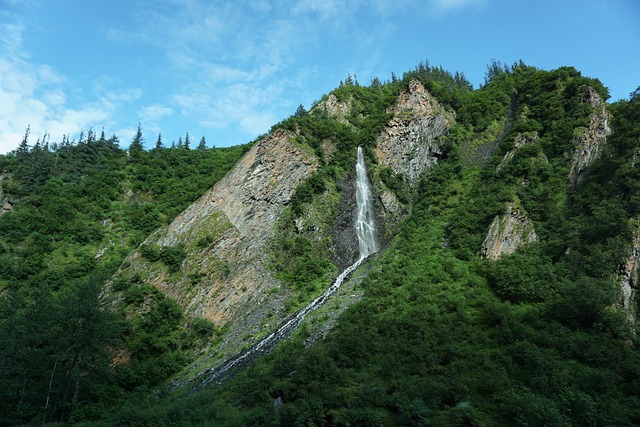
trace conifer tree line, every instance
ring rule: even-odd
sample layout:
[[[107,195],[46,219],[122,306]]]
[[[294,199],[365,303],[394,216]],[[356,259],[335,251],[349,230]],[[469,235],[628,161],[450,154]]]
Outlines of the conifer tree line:
[[[639,311],[621,309],[620,272],[634,250],[640,215],[640,87],[627,98],[606,105],[612,132],[578,185],[568,181],[577,137],[585,132],[596,108],[583,100],[592,90],[604,102],[610,98],[607,88],[596,78],[586,77],[573,67],[542,70],[519,61],[509,66],[492,60],[482,86],[474,89],[464,75],[424,63],[385,82],[375,77],[367,87],[350,75],[331,93],[350,106],[347,116],[338,120],[316,104],[308,111],[302,106],[271,129],[287,131],[321,159],[319,169],[298,188],[283,214],[269,258],[273,275],[298,295],[310,297],[332,267],[326,248],[296,231],[295,222],[324,194],[337,188],[353,166],[354,147],[364,146],[374,185],[391,192],[405,208],[406,216],[386,248],[366,264],[366,275],[356,287],[363,297],[348,308],[324,338],[318,339],[305,327],[228,382],[199,391],[173,390],[167,382],[193,360],[199,349],[216,343],[226,332],[204,320],[187,316],[179,305],[139,277],[109,282],[118,299],[104,289],[125,258],[155,229],[171,220],[222,177],[252,145],[210,149],[203,137],[194,149],[189,134],[168,148],[158,134],[154,147],[146,151],[141,125],[127,150],[120,147],[118,139],[89,131],[77,141],[50,142],[47,134],[31,146],[29,128],[17,150],[0,158],[1,196],[10,201],[14,210],[0,215],[0,343],[0,403],[0,425],[63,423],[87,425],[236,425],[287,426],[406,425],[529,426],[640,425],[640,352],[634,319]],[[434,166],[411,187],[405,178],[378,164],[373,149],[399,95],[416,78],[448,112],[455,113],[455,123],[441,142],[443,151]],[[515,202],[531,221],[538,239],[496,260],[482,258],[480,249],[492,221]],[[180,268],[182,252],[141,246],[142,255],[158,260],[169,271]],[[525,135],[530,143],[514,151],[516,138]]]
[[[151,231],[170,220],[222,177],[249,147],[208,148],[203,136],[196,150],[190,150],[190,137],[170,148],[164,147],[160,134],[154,148],[145,151],[141,125],[127,149],[121,148],[117,137],[89,131],[81,133],[77,141],[65,137],[59,142],[52,142],[48,133],[32,144],[29,127],[16,150],[0,157],[1,202],[9,202],[13,209],[0,217],[0,360],[0,425],[73,421],[78,417],[93,417],[131,393],[157,384],[182,367],[198,344],[212,329],[203,319],[194,319],[198,333],[184,327],[190,320],[185,318],[180,307],[154,289],[140,286],[131,290],[124,301],[113,301],[104,292],[104,285],[126,257]],[[137,319],[128,315],[144,298],[151,299],[155,312]]]

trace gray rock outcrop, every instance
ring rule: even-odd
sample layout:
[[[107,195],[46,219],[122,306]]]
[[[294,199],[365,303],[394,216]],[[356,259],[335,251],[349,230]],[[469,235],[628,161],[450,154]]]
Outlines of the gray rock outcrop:
[[[143,244],[161,247],[184,246],[187,255],[178,272],[169,273],[160,263],[147,261],[138,250],[129,256],[119,274],[124,275],[141,274],[147,283],[151,283],[176,300],[189,312],[206,318],[220,326],[236,321],[249,322],[257,329],[265,320],[266,312],[276,313],[282,309],[283,297],[280,283],[267,271],[266,249],[265,245],[274,232],[274,226],[284,207],[290,200],[297,186],[317,168],[318,162],[314,155],[295,144],[291,135],[284,131],[276,131],[253,146],[230,172],[209,191],[174,219],[171,224],[154,232]],[[266,310],[255,310],[256,306],[274,305]]]
[[[578,185],[584,177],[591,163],[600,156],[602,147],[611,133],[609,113],[606,110],[606,104],[600,97],[594,89],[588,86],[582,86],[580,89],[580,102],[588,104],[595,109],[590,116],[588,128],[583,127],[575,129],[573,139],[574,148],[569,175],[569,181],[571,185]]]
[[[454,122],[455,118],[452,113],[447,112],[428,91],[418,79],[410,80],[408,91],[403,91],[399,96],[398,101],[392,111],[393,117],[378,138],[375,147],[378,162],[382,165],[390,168],[394,173],[403,175],[412,186],[418,177],[437,161],[438,157],[442,155],[442,144],[439,137],[445,135]]]
[[[536,131],[531,133],[522,133],[517,135],[514,139],[513,144],[513,148],[508,151],[504,156],[497,168],[498,172],[499,171],[514,158],[515,155],[519,150],[527,145],[535,143],[538,141],[538,135]]]
[[[5,177],[5,175],[4,174],[0,174],[0,215],[1,215],[5,213],[13,211],[13,203],[10,202],[7,198],[4,193],[3,186],[3,181]]]
[[[481,257],[493,260],[497,260],[503,255],[511,254],[525,244],[537,241],[537,236],[532,222],[522,210],[518,207],[516,203],[509,203],[505,214],[496,216],[491,224],[481,247]]]
[[[311,113],[316,113],[321,112],[335,119],[339,122],[345,124],[349,123],[347,118],[351,113],[351,101],[339,101],[337,97],[333,94],[329,94],[326,100],[319,102],[311,111]]]
[[[620,288],[620,292],[616,307],[624,313],[634,329],[637,319],[637,297],[640,286],[638,281],[640,265],[640,227],[637,227],[634,234],[631,254],[620,267],[618,275],[618,281]]]

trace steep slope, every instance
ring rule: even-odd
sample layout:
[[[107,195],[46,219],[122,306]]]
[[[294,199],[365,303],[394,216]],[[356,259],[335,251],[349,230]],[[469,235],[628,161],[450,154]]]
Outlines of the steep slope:
[[[155,231],[142,245],[139,250],[130,255],[117,275],[121,278],[138,277],[155,286],[182,305],[187,312],[210,320],[219,326],[234,324],[231,328],[248,328],[255,334],[271,316],[277,320],[281,319],[286,291],[267,269],[266,243],[273,234],[276,221],[296,189],[318,166],[318,159],[306,149],[294,143],[291,135],[283,131],[278,131],[256,143],[230,172],[199,200],[184,211],[169,225]],[[159,259],[158,253],[172,251],[177,252],[177,261],[172,268]]]
[[[580,102],[588,105],[594,110],[589,117],[588,127],[584,127],[576,128],[574,132],[574,148],[569,176],[570,183],[573,185],[579,184],[582,180],[590,164],[599,157],[607,138],[611,134],[610,121],[610,116],[606,109],[606,105],[594,89],[587,86],[580,87]]]
[[[386,167],[396,176],[402,178],[410,187],[414,187],[421,176],[443,156],[443,147],[444,137],[455,122],[455,113],[445,110],[418,79],[414,78],[408,82],[408,87],[400,92],[397,102],[390,111],[392,117],[378,137],[374,148],[380,172]],[[378,181],[378,191],[386,222],[391,229],[395,228],[406,212],[406,206],[400,203],[395,193]]]
[[[244,345],[271,331],[291,313],[291,307],[305,302],[323,290],[318,287],[309,293],[288,282],[292,274],[308,274],[301,279],[311,281],[310,272],[286,269],[302,269],[309,258],[324,253],[342,270],[359,256],[355,234],[355,157],[341,175],[338,186],[322,173],[320,162],[332,162],[331,154],[341,142],[333,137],[322,140],[322,158],[318,157],[307,143],[302,122],[289,129],[280,128],[256,143],[229,174],[167,226],[157,230],[124,262],[116,280],[136,280],[151,284],[176,301],[190,314],[210,320],[224,333],[224,339],[212,355],[215,361],[232,355]],[[375,150],[378,165],[372,164],[372,177],[381,168],[390,168],[394,174],[405,177],[410,187],[442,156],[442,137],[454,122],[454,118],[432,97],[419,80],[412,78],[387,111],[390,117],[376,139]],[[377,218],[383,243],[392,236],[403,211],[402,205],[380,179],[374,179],[374,192],[379,195]],[[359,127],[349,122],[349,102],[339,102],[332,93],[326,100],[318,104],[311,114],[321,117],[329,116],[330,123],[340,124],[352,135]],[[316,191],[313,186],[321,186],[322,190],[311,199],[304,198],[307,191]],[[315,255],[295,246],[303,243],[317,251]],[[332,276],[321,272],[323,286],[330,284]],[[282,246],[290,238],[294,247]],[[294,265],[287,268],[288,258],[294,259]],[[357,93],[350,97],[352,103],[357,101]]]
[[[393,109],[391,119],[376,142],[375,151],[379,164],[390,168],[394,174],[402,175],[411,185],[415,184],[421,175],[443,155],[441,138],[455,121],[454,114],[445,110],[418,79],[411,79],[408,85],[408,89],[401,92]]]
[[[376,207],[387,240],[352,292],[341,295],[341,316],[324,311],[264,358],[256,359],[246,371],[221,386],[186,397],[169,398],[133,413],[122,410],[117,421],[153,419],[157,423],[244,425],[633,425],[640,423],[640,354],[633,330],[637,261],[637,219],[640,215],[640,188],[637,171],[640,101],[606,106],[607,91],[599,81],[585,77],[569,66],[546,72],[521,64],[493,69],[482,88],[473,91],[462,79],[435,68],[421,66],[398,81],[366,87],[343,85],[308,112],[301,111],[275,128],[318,159],[314,170],[300,181],[266,239],[256,238],[266,250],[268,273],[291,292],[293,304],[303,304],[337,273],[334,267],[354,256],[348,230],[352,225],[353,166],[356,147],[361,144],[378,203]],[[146,258],[158,258],[156,267],[170,277],[171,265],[162,265],[162,244],[179,246],[181,240],[157,236],[139,250]],[[208,215],[214,225],[216,246],[236,232],[229,215]],[[233,314],[227,320],[229,341],[241,342]],[[463,147],[482,150],[482,161],[464,160]],[[191,250],[185,241],[181,270],[191,265]],[[207,221],[195,213],[185,216],[185,223]],[[597,144],[580,151],[586,133]]]

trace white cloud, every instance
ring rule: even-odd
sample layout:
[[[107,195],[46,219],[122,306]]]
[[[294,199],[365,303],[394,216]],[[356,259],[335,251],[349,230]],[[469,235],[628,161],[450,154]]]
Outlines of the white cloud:
[[[346,2],[337,0],[301,0],[294,6],[292,10],[294,14],[307,13],[312,13],[318,15],[321,19],[326,19],[337,16],[344,12]]]
[[[432,13],[437,14],[443,14],[456,11],[462,9],[476,8],[481,6],[485,4],[487,0],[428,0],[429,5]]]
[[[146,135],[152,135],[162,133],[163,123],[166,120],[170,118],[174,115],[174,111],[172,108],[159,104],[154,104],[143,107],[140,111],[139,115],[141,123],[144,128]],[[127,130],[124,135],[130,135]]]
[[[254,112],[254,114],[244,117],[240,121],[240,128],[245,132],[253,137],[255,137],[266,132],[276,123],[278,119],[272,112]]]
[[[111,116],[122,104],[131,102],[141,97],[139,89],[107,92],[102,95],[97,95],[95,102],[81,104],[70,108],[68,99],[69,89],[74,84],[50,66],[31,62],[30,57],[22,46],[22,33],[25,29],[24,25],[13,23],[0,23],[0,153],[6,153],[16,148],[22,139],[28,126],[31,130],[30,144],[34,144],[36,139],[47,133],[51,135],[51,141],[60,141],[65,134],[75,138],[81,131],[96,127],[102,127],[111,120]]]
[[[201,126],[211,129],[237,129],[249,136],[254,137],[267,131],[279,118],[277,112],[278,108],[277,101],[282,93],[282,89],[278,84],[266,85],[257,85],[251,82],[247,83],[237,83],[219,87],[215,93],[184,93],[173,97],[172,102],[178,106],[181,114],[197,121]]]
[[[146,123],[147,121],[152,122],[157,122],[173,114],[173,110],[170,108],[159,104],[155,104],[143,108],[141,112],[141,116],[142,120]]]

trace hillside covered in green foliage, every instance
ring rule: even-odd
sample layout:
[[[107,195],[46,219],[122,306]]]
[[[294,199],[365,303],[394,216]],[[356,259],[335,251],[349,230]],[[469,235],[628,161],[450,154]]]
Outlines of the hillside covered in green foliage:
[[[160,142],[150,151],[143,151],[141,129],[128,150],[120,148],[116,137],[106,138],[90,132],[78,141],[66,141],[56,144],[40,140],[30,147],[27,133],[19,149],[0,158],[0,199],[12,209],[0,217],[0,407],[0,425],[15,425],[34,421],[67,421],[87,411],[95,414],[122,401],[123,397],[135,390],[156,386],[188,363],[201,340],[210,337],[212,325],[201,319],[185,319],[181,307],[151,287],[146,290],[154,296],[150,314],[143,316],[130,314],[133,308],[142,304],[146,294],[142,288],[133,289],[120,301],[113,301],[103,294],[103,287],[131,250],[138,246],[151,231],[170,220],[222,177],[246,151],[247,146],[208,149],[203,146],[192,150],[182,143],[177,147],[165,148]],[[127,363],[117,362],[125,356]]]
[[[373,182],[394,194],[405,214],[384,249],[367,261],[368,274],[358,286],[363,297],[348,308],[323,339],[310,340],[306,326],[226,383],[197,391],[169,388],[169,379],[193,360],[198,350],[225,333],[204,320],[185,315],[180,306],[147,283],[127,283],[121,298],[111,300],[102,287],[126,257],[152,230],[166,223],[224,175],[248,148],[219,149],[157,148],[144,152],[137,136],[127,153],[116,140],[94,135],[73,143],[23,145],[15,152],[0,158],[2,192],[13,208],[0,219],[0,425],[63,423],[106,426],[293,425],[630,426],[640,424],[640,354],[636,332],[637,284],[631,279],[630,297],[625,301],[621,282],[633,257],[640,224],[640,91],[609,105],[606,86],[568,66],[547,72],[519,62],[507,67],[494,62],[488,69],[484,86],[474,90],[464,76],[424,64],[387,83],[375,79],[366,87],[350,78],[331,93],[351,108],[341,121],[318,109],[300,110],[273,128],[295,131],[299,141],[324,159],[319,169],[299,187],[283,214],[273,270],[292,289],[305,289],[305,279],[317,283],[332,267],[323,245],[296,233],[294,220],[325,195],[339,187],[342,177],[353,168],[355,147],[364,146]],[[390,109],[412,80],[419,80],[456,121],[441,142],[444,149],[433,166],[414,183],[376,162],[375,142],[389,120]],[[510,214],[533,231],[517,249],[490,255],[488,231]],[[576,154],[590,133],[607,136],[602,144],[586,150],[587,163],[576,163]],[[180,268],[180,252],[154,253],[170,267]],[[327,156],[325,141],[332,141],[337,150]]]

